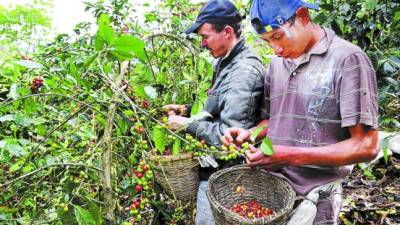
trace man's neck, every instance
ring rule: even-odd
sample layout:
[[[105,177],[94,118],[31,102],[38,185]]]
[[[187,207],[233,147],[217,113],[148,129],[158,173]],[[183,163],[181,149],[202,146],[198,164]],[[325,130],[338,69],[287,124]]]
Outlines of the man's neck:
[[[301,55],[296,58],[292,58],[291,61],[297,65],[299,65],[306,54],[311,51],[314,47],[316,47],[321,40],[325,37],[325,31],[320,27],[316,25],[313,25],[317,27],[313,28],[312,35],[311,39],[309,43],[306,47],[305,51]]]
[[[307,45],[304,52],[305,53],[309,52],[315,45],[317,43],[325,36],[325,33],[323,29],[319,26],[314,24],[310,24],[311,28],[311,32],[312,32],[310,40]]]
[[[235,37],[231,42],[226,54],[224,54],[226,55],[221,58],[224,59],[229,56],[232,50],[240,40],[240,39]]]

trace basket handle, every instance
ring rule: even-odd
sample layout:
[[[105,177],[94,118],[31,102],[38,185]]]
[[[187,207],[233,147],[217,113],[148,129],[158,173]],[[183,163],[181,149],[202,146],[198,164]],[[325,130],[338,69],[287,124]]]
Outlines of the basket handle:
[[[198,161],[196,164],[189,168],[189,170],[191,170],[195,168],[199,165]]]
[[[207,190],[206,193],[206,195],[210,202],[211,204],[211,201],[216,202],[216,201],[212,195],[211,194],[209,190]],[[220,207],[218,203],[215,203],[217,204],[213,204],[217,206],[215,207],[219,214],[222,214],[221,211]]]

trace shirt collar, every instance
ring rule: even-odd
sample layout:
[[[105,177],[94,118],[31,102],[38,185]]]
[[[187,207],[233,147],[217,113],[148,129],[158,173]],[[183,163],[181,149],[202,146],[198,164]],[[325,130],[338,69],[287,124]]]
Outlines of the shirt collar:
[[[327,52],[329,47],[332,42],[333,39],[336,35],[333,30],[332,30],[328,28],[323,28],[325,34],[310,50],[310,51],[300,56],[302,58],[297,65],[298,66],[304,63],[305,63],[309,62],[311,55],[321,55]],[[294,63],[292,60],[288,60],[290,63]]]
[[[223,58],[221,58],[221,62],[225,62],[229,63],[232,59],[242,51],[245,42],[243,38],[242,38],[231,48]]]

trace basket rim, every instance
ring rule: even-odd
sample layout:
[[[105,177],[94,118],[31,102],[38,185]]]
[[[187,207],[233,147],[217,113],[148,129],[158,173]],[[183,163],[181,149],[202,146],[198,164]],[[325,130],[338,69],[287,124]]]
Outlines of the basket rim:
[[[206,194],[210,202],[210,205],[218,210],[218,212],[224,215],[228,215],[232,217],[236,220],[242,221],[249,224],[258,223],[272,222],[278,220],[284,216],[289,213],[294,204],[296,194],[293,188],[287,181],[280,177],[274,175],[258,166],[254,167],[247,165],[238,165],[226,169],[220,170],[215,173],[211,175],[208,181],[208,188]],[[271,216],[260,218],[249,219],[242,217],[226,208],[226,207],[219,203],[211,193],[210,188],[215,181],[220,175],[236,170],[241,170],[244,169],[248,170],[251,169],[256,169],[269,174],[275,178],[279,180],[286,186],[288,187],[289,193],[289,201],[286,207],[283,208],[274,214],[276,215],[272,217]]]
[[[150,155],[149,160],[151,161],[166,162],[170,162],[180,160],[193,158],[193,154],[192,152],[189,152],[185,153],[181,153],[178,155]]]

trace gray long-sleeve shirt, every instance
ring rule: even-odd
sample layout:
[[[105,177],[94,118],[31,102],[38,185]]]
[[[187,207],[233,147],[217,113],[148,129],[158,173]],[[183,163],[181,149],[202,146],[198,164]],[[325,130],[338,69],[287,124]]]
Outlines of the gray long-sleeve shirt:
[[[213,83],[208,95],[204,110],[212,115],[212,119],[191,122],[187,128],[187,132],[201,139],[205,139],[207,143],[211,145],[220,146],[220,139],[226,129],[232,127],[236,127],[249,128],[255,126],[261,119],[260,115],[263,103],[263,84],[265,69],[262,63],[249,47],[245,45],[243,38],[234,47],[227,57],[218,60],[214,68],[214,76]]]

